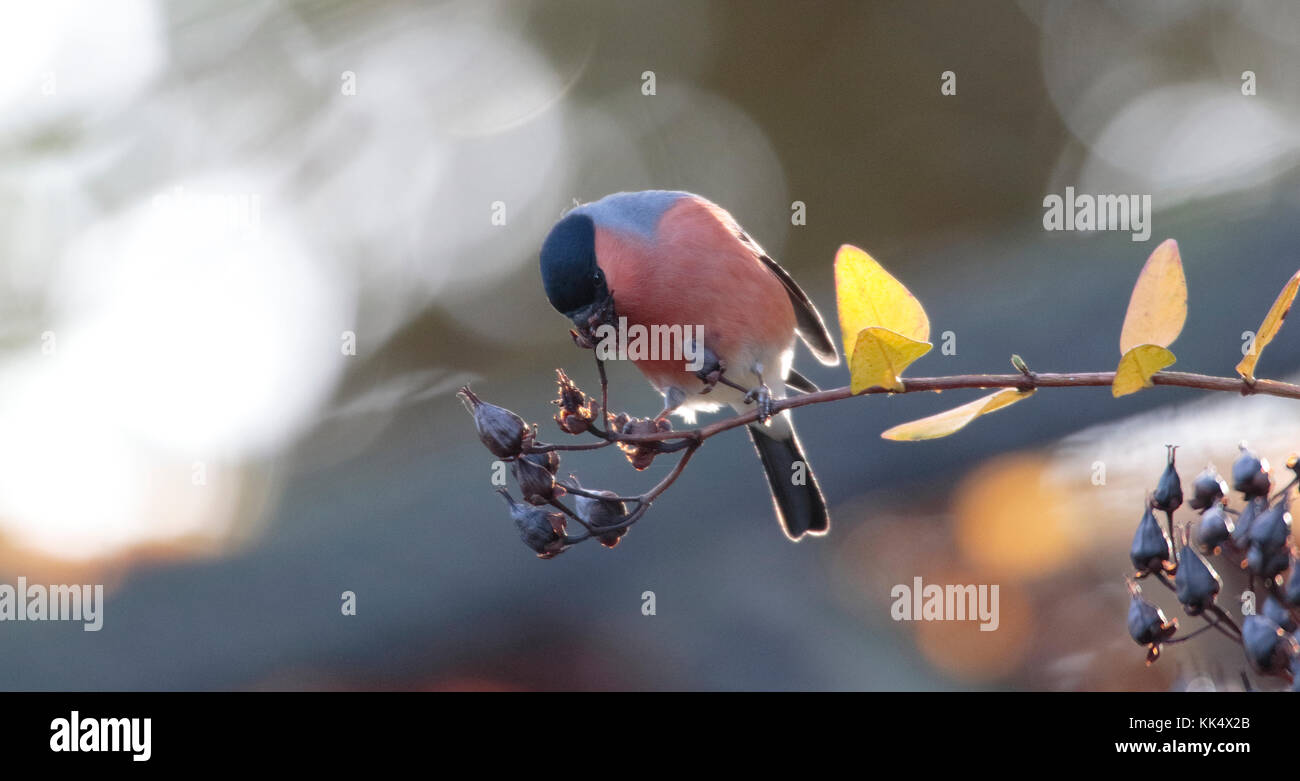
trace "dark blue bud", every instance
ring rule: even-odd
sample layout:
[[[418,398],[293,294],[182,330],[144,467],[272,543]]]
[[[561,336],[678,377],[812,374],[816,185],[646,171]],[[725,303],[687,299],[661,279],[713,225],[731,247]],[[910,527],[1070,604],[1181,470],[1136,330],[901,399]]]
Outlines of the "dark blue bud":
[[[1240,455],[1233,465],[1232,470],[1233,489],[1241,492],[1248,498],[1268,495],[1270,483],[1267,463],[1258,457],[1254,453],[1242,446]]]
[[[1180,479],[1175,467],[1176,446],[1168,446],[1168,459],[1166,468],[1159,481],[1156,490],[1152,496],[1152,503],[1155,509],[1165,512],[1173,512],[1183,503],[1183,494]]]
[[[1280,658],[1279,650],[1283,649],[1283,630],[1274,620],[1262,615],[1247,615],[1242,625],[1243,643],[1246,656],[1252,667],[1260,673],[1271,673],[1277,670],[1290,661],[1284,657]]]
[[[1171,559],[1171,543],[1164,530],[1154,516],[1153,509],[1148,505],[1135,533],[1130,552],[1131,561],[1139,573],[1152,573],[1162,571],[1164,563]]]
[[[1289,553],[1283,548],[1270,552],[1256,544],[1252,544],[1247,553],[1247,566],[1253,574],[1269,579],[1273,578],[1285,570],[1289,563]]]
[[[1300,606],[1300,568],[1299,563],[1293,557],[1290,562],[1290,571],[1283,592],[1283,597],[1287,604],[1294,606]]]
[[[560,466],[561,459],[558,451],[554,450],[545,451],[545,452],[525,454],[523,458],[545,469],[552,475],[556,474]],[[538,442],[534,442],[532,446],[537,447],[544,446],[548,443]]]
[[[1286,543],[1290,536],[1291,530],[1291,517],[1287,511],[1285,498],[1276,504],[1260,512],[1253,522],[1249,531],[1249,540],[1253,545],[1257,545],[1266,553],[1270,554]]]
[[[512,458],[518,454],[528,433],[528,429],[523,419],[509,410],[483,401],[466,386],[459,390],[458,394],[469,411],[473,414],[477,431],[482,442],[491,452],[501,458]]]
[[[510,512],[524,543],[538,554],[539,558],[551,558],[564,550],[563,533],[565,526],[565,516],[558,512],[549,512],[540,508],[517,502],[503,489],[497,491],[502,495],[510,508]]]
[[[1236,520],[1231,534],[1231,538],[1238,548],[1246,548],[1250,543],[1250,530],[1256,517],[1267,507],[1265,500],[1261,498],[1256,498],[1248,501]]]
[[[1150,645],[1159,643],[1171,636],[1176,630],[1176,625],[1168,622],[1162,610],[1135,593],[1131,600],[1127,620],[1128,629],[1133,640],[1141,645]]]
[[[531,504],[538,505],[548,504],[555,495],[555,484],[554,475],[543,466],[531,459],[526,457],[517,459],[511,463],[511,471],[519,487],[524,500]]]
[[[1192,508],[1199,511],[1206,510],[1226,495],[1228,488],[1226,483],[1212,467],[1208,467],[1195,480],[1193,484],[1193,495],[1188,503]]]
[[[597,499],[579,495],[575,499],[577,515],[596,529],[605,526],[615,525],[625,520],[627,513],[626,503],[612,498]],[[603,546],[613,549],[627,532],[629,527],[624,527],[596,537]],[[618,495],[608,491],[592,491],[605,497],[614,497]]]
[[[1204,552],[1212,552],[1225,542],[1230,536],[1234,528],[1234,522],[1227,512],[1225,505],[1221,502],[1215,501],[1202,515],[1197,530],[1197,541]]]
[[[1178,568],[1175,576],[1176,596],[1189,615],[1197,615],[1214,605],[1216,596],[1221,591],[1221,581],[1214,569],[1200,554],[1185,545],[1178,555]]]
[[[1270,594],[1265,600],[1261,613],[1276,623],[1286,632],[1295,632],[1297,625],[1289,609]]]

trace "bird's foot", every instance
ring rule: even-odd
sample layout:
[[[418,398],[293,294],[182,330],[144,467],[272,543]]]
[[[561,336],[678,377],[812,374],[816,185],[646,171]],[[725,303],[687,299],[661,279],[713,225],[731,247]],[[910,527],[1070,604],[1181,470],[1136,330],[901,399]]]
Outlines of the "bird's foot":
[[[759,422],[765,424],[775,415],[774,405],[769,388],[765,382],[756,387],[748,391],[745,396],[745,403],[756,403],[759,417]]]

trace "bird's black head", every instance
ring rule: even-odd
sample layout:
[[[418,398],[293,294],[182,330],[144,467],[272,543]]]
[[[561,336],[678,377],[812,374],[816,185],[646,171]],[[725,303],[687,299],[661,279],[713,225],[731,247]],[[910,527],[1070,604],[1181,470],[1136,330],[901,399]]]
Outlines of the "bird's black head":
[[[540,255],[540,268],[545,291],[552,306],[580,326],[585,325],[590,315],[606,305],[610,295],[604,274],[597,264],[595,250],[595,226],[590,216],[580,213],[571,213],[556,224],[543,243]]]

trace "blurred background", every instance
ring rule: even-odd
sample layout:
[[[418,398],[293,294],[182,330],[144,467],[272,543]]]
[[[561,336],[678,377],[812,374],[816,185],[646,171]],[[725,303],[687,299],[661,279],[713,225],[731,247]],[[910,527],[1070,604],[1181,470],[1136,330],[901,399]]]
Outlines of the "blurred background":
[[[614,551],[587,544],[543,562],[522,545],[492,482],[491,459],[453,393],[460,383],[538,423],[551,441],[555,367],[594,391],[595,371],[541,291],[536,251],[563,210],[613,191],[662,188],[694,190],[726,206],[835,320],[831,259],[842,242],[865,247],[924,301],[936,336],[951,330],[957,351],[923,357],[913,375],[1008,371],[1013,351],[1039,371],[1111,370],[1129,292],[1145,258],[1164,237],[1178,238],[1190,288],[1188,324],[1174,347],[1181,369],[1226,376],[1300,256],[1295,250],[1300,192],[1300,5],[1276,1],[909,3],[594,2],[80,2],[6,3],[0,26],[0,582],[105,583],[103,631],[57,622],[0,623],[0,689],[1145,689],[1241,687],[1242,652],[1214,634],[1172,648],[1150,669],[1124,629],[1129,540],[1173,441],[1186,485],[1208,460],[1227,470],[1243,438],[1278,465],[1300,442],[1295,404],[1163,388],[1114,401],[1104,389],[1050,390],[937,443],[886,443],[881,430],[977,397],[979,391],[858,399],[803,409],[795,416],[835,518],[830,537],[793,546],[780,534],[751,445],[737,432],[714,440]],[[890,620],[890,588],[919,576],[927,583],[1000,585],[1000,628]],[[1071,186],[1079,192],[1152,194],[1152,234],[1044,232],[1043,198]],[[639,493],[670,468],[664,457],[644,474],[609,451],[565,458],[586,485]],[[615,406],[644,416],[660,401],[630,366],[611,367]],[[1261,359],[1260,376],[1285,378],[1300,368],[1300,326],[1289,327]],[[795,365],[825,388],[846,383],[846,368],[823,368],[803,353]],[[341,615],[342,592],[356,593],[356,616]],[[955,73],[956,95],[940,94],[942,72]],[[642,615],[644,591],[655,592],[655,616]],[[1149,593],[1192,627],[1167,594]]]

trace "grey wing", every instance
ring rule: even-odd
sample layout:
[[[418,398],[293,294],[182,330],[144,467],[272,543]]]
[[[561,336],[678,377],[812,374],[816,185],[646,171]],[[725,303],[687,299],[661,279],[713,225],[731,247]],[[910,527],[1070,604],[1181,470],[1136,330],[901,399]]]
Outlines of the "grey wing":
[[[832,366],[839,364],[839,357],[833,340],[820,314],[811,300],[784,268],[775,261],[737,224],[733,223],[733,227],[739,239],[753,250],[758,257],[784,285],[793,307],[796,317],[796,333],[820,362],[824,365]]]
[[[764,263],[781,281],[785,287],[794,309],[796,317],[796,332],[820,362],[825,365],[836,365],[840,362],[837,350],[822,318],[815,306],[806,294],[786,271],[766,254],[761,254],[760,258]]]

